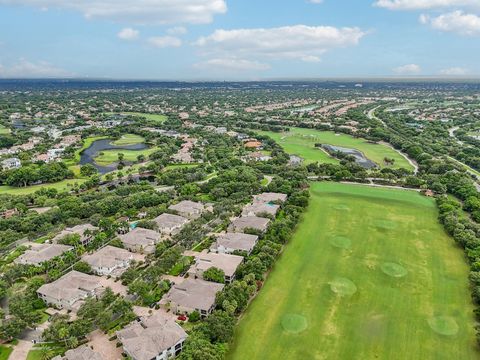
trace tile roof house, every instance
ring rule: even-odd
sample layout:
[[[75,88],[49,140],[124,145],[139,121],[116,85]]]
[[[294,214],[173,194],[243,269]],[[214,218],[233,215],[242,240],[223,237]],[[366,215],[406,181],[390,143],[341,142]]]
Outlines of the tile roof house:
[[[125,234],[118,236],[125,248],[133,252],[149,254],[155,252],[155,245],[161,241],[161,234],[153,230],[138,227]]]
[[[197,310],[202,316],[206,316],[212,312],[215,306],[216,294],[224,288],[225,285],[206,281],[199,279],[194,279],[188,278],[180,284],[173,285],[169,291],[160,302],[160,305],[171,309],[175,313],[190,313]]]
[[[242,212],[242,216],[260,216],[263,214],[267,214],[274,217],[278,211],[280,207],[280,206],[275,204],[262,202],[256,202],[247,205],[243,208]]]
[[[207,270],[213,267],[217,268],[223,271],[225,275],[225,282],[230,283],[234,279],[236,270],[243,261],[243,257],[235,255],[214,253],[209,253],[205,250],[197,255],[196,256],[195,262],[188,271],[189,275],[196,278],[203,278],[203,273]]]
[[[229,228],[235,232],[243,232],[247,229],[253,229],[261,232],[265,232],[267,230],[270,219],[253,216],[242,216],[232,221],[232,222]]]
[[[63,238],[67,236],[76,234],[80,235],[80,242],[82,245],[86,245],[90,242],[93,237],[90,233],[97,231],[99,228],[90,224],[81,224],[70,228],[66,228],[52,239],[52,242],[56,243]]]
[[[58,355],[51,360],[105,360],[103,356],[98,353],[94,351],[87,345],[83,345],[77,348],[69,350],[65,352],[64,356]]]
[[[241,233],[226,233],[217,235],[216,240],[210,248],[211,251],[222,254],[229,254],[235,251],[243,251],[250,254],[256,244],[258,240],[258,236],[254,235],[247,234]]]
[[[48,305],[53,305],[57,308],[71,310],[78,310],[78,309],[86,298],[100,295],[104,289],[100,282],[99,278],[76,271],[71,271],[55,281],[54,282],[42,285],[37,291],[38,296]]]
[[[261,202],[265,203],[272,202],[282,202],[286,201],[288,195],[280,193],[264,192],[266,193],[259,194],[254,196],[254,202]]]
[[[14,263],[19,264],[34,265],[38,265],[42,263],[50,260],[64,253],[73,249],[73,247],[71,246],[56,244],[49,244],[27,243],[31,247],[26,250],[23,254],[14,260]]]
[[[181,352],[183,344],[187,336],[186,332],[176,323],[172,317],[160,311],[148,317],[143,317],[138,321],[132,323],[122,330],[116,332],[118,340],[122,343],[124,352],[134,360],[166,360],[176,356]]]
[[[165,213],[152,220],[157,224],[159,232],[169,235],[174,235],[179,232],[184,225],[190,221],[186,218],[178,215],[167,214],[169,213]]]
[[[131,253],[127,250],[108,245],[92,254],[82,256],[82,261],[83,261],[89,264],[94,272],[99,275],[119,275],[128,268],[133,260],[141,260],[141,255]]]
[[[174,211],[180,215],[187,218],[191,219],[195,219],[201,216],[201,215],[206,209],[204,204],[187,200],[185,200],[173,205],[169,206],[168,210],[169,209]]]

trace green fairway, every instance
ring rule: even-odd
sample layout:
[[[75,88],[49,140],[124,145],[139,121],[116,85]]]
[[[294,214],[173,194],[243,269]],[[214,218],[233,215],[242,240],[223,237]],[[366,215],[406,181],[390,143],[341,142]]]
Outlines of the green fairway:
[[[146,140],[141,136],[133,134],[126,134],[121,136],[121,138],[117,140],[112,142],[113,145],[121,146],[125,145],[129,145],[140,144],[144,142]]]
[[[142,150],[127,150],[123,149],[113,150],[104,150],[95,158],[95,162],[99,165],[104,166],[109,165],[113,163],[118,162],[118,154],[121,153],[124,155],[124,161],[132,162],[137,161],[137,157],[140,155],[147,157],[158,149],[155,147]]]
[[[384,189],[362,186],[331,183],[314,183],[311,189],[311,203],[294,237],[278,261],[257,298],[253,301],[238,327],[228,360],[311,359],[432,359],[476,359],[480,357],[475,340],[473,312],[468,281],[468,267],[460,250],[438,222],[435,201],[412,191]]]
[[[55,189],[59,191],[64,191],[69,190],[76,184],[80,185],[86,181],[85,179],[68,179],[55,183],[51,183],[45,184],[35,185],[24,187],[0,186],[0,194],[21,195],[25,195],[33,193],[38,190],[45,188],[51,188]]]
[[[312,162],[331,163],[338,164],[338,160],[331,157],[321,149],[315,148],[315,144],[319,143],[356,149],[360,151],[369,159],[373,161],[381,167],[386,167],[384,160],[385,157],[396,160],[391,167],[396,168],[405,168],[413,171],[413,168],[403,156],[393,149],[387,146],[380,144],[369,143],[367,140],[356,138],[346,134],[336,134],[330,131],[321,131],[312,129],[296,128],[291,128],[289,132],[280,133],[260,131],[260,134],[268,136],[275,140],[287,153],[297,155],[303,158],[307,164]]]

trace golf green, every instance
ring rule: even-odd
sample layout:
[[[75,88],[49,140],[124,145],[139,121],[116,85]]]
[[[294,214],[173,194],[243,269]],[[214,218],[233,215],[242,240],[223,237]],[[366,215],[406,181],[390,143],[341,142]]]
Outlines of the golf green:
[[[264,286],[239,323],[228,358],[232,360],[315,359],[476,359],[480,357],[475,340],[473,312],[468,281],[468,268],[461,251],[438,223],[435,201],[412,191],[386,189],[334,183],[313,183],[311,189],[311,202],[302,222],[266,281]]]

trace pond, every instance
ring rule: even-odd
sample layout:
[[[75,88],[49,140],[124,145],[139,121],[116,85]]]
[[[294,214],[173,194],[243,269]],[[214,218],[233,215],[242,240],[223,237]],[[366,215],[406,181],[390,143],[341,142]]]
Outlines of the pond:
[[[374,162],[368,159],[363,153],[358,150],[344,147],[329,145],[326,144],[322,146],[328,151],[331,152],[340,152],[354,157],[356,163],[366,169],[376,168],[377,164]]]
[[[105,174],[112,171],[116,170],[118,163],[113,163],[107,166],[103,166],[96,164],[95,159],[99,153],[105,150],[142,150],[147,148],[148,146],[144,143],[129,145],[114,145],[110,142],[114,141],[111,139],[103,139],[101,140],[97,140],[92,143],[91,146],[84,150],[81,154],[80,161],[80,165],[91,164],[97,169],[100,174]]]

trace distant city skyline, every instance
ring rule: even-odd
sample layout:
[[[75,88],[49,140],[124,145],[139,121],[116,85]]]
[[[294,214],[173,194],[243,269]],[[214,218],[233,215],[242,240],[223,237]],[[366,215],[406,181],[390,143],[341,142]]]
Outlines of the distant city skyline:
[[[480,71],[480,1],[476,0],[248,0],[83,0],[0,0],[0,78],[73,78],[177,80],[247,80],[280,79],[360,78],[479,78]]]

